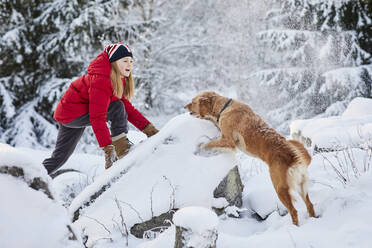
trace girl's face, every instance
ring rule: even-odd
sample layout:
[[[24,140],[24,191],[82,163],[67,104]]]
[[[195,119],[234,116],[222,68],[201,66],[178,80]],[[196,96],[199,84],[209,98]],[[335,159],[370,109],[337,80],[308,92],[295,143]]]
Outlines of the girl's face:
[[[123,77],[129,77],[130,74],[132,70],[133,58],[128,56],[129,57],[124,57],[118,60],[117,59],[117,64],[119,68],[120,72]]]

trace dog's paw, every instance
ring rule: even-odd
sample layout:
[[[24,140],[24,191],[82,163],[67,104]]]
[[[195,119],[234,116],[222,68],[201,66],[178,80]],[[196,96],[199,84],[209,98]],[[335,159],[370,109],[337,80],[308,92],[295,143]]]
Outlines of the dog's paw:
[[[313,218],[321,218],[323,216],[320,214],[314,214],[316,215],[311,217]]]
[[[205,147],[206,143],[204,142],[202,142],[197,145],[198,149],[203,150],[201,149],[205,150]]]
[[[199,143],[196,147],[196,150],[194,151],[194,155],[201,155],[201,154],[205,149],[204,150],[205,143],[201,142],[203,143]]]
[[[209,157],[218,155],[222,152],[219,151],[208,149],[205,148],[206,143],[199,143],[197,146],[196,151],[195,149],[194,155],[206,157]]]

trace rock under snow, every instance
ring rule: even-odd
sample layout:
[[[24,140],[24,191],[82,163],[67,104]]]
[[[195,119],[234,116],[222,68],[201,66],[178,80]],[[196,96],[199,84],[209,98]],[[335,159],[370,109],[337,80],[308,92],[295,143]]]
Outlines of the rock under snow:
[[[176,228],[176,232],[175,243],[174,248],[198,247],[199,248],[215,248],[216,246],[218,235],[217,226],[218,228],[218,219],[216,214],[212,211],[208,209],[200,207],[186,207],[176,212],[173,218]]]
[[[152,217],[150,220],[139,223],[136,224],[131,227],[130,232],[133,235],[138,238],[142,238],[151,239],[156,237],[158,232],[159,233],[160,233],[167,229],[167,228],[171,226],[171,221],[175,212],[178,209],[172,210],[171,210],[158,216]]]
[[[84,189],[74,200],[70,206],[69,211],[77,219],[73,226],[84,230],[89,239],[87,245],[93,244],[98,240],[107,239],[121,232],[125,234],[122,230],[131,228],[134,224],[146,221],[170,210],[190,206],[200,206],[211,209],[214,202],[214,191],[219,184],[237,163],[233,153],[221,153],[217,154],[199,151],[199,143],[205,142],[219,135],[218,129],[209,121],[194,118],[187,113],[174,118],[166,124],[158,134],[137,145],[134,150],[122,159],[118,161],[109,169],[96,178],[94,182]]]
[[[245,190],[244,191],[244,205],[249,209],[250,213],[260,220],[265,219],[271,214],[275,211],[280,211],[278,212],[283,213],[287,211],[279,199],[272,184],[268,170],[263,171],[265,172],[251,178],[247,181]],[[266,166],[266,165],[262,163],[262,166]]]
[[[71,226],[71,222],[66,209],[61,206],[53,197],[50,186],[51,179],[47,175],[45,169],[29,154],[13,147],[0,143],[0,197],[1,201],[0,208],[0,239],[2,248],[25,247],[33,247],[44,248],[54,247],[58,248],[71,247],[83,247],[80,238],[76,233]]]
[[[187,207],[183,208],[176,212],[173,218],[174,225],[189,229],[190,229],[194,232],[202,233],[206,230],[211,230],[217,228],[218,224],[218,219],[216,214],[212,211],[206,208],[200,207],[190,206],[192,207]]]

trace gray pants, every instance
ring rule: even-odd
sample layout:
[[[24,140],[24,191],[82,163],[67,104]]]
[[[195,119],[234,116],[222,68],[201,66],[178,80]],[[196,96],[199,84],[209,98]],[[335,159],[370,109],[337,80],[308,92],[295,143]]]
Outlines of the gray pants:
[[[53,173],[63,165],[68,159],[71,155],[75,149],[77,144],[81,137],[86,127],[91,125],[89,118],[89,112],[75,119],[69,123],[65,124],[59,123],[59,128],[55,150],[53,152],[51,157],[44,160],[43,163],[49,174]],[[127,114],[123,102],[119,100],[110,103],[107,114],[107,120],[111,122],[110,132],[113,137],[123,133],[128,133],[128,127]]]

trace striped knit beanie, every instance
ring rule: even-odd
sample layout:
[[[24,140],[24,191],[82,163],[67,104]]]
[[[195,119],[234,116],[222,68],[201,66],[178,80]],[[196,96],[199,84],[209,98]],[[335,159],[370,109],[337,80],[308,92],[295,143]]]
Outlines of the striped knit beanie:
[[[132,51],[131,50],[127,44],[117,43],[116,44],[112,44],[108,45],[105,47],[105,51],[108,55],[108,56],[110,63],[111,63],[124,57],[130,56],[128,57],[133,57]]]

